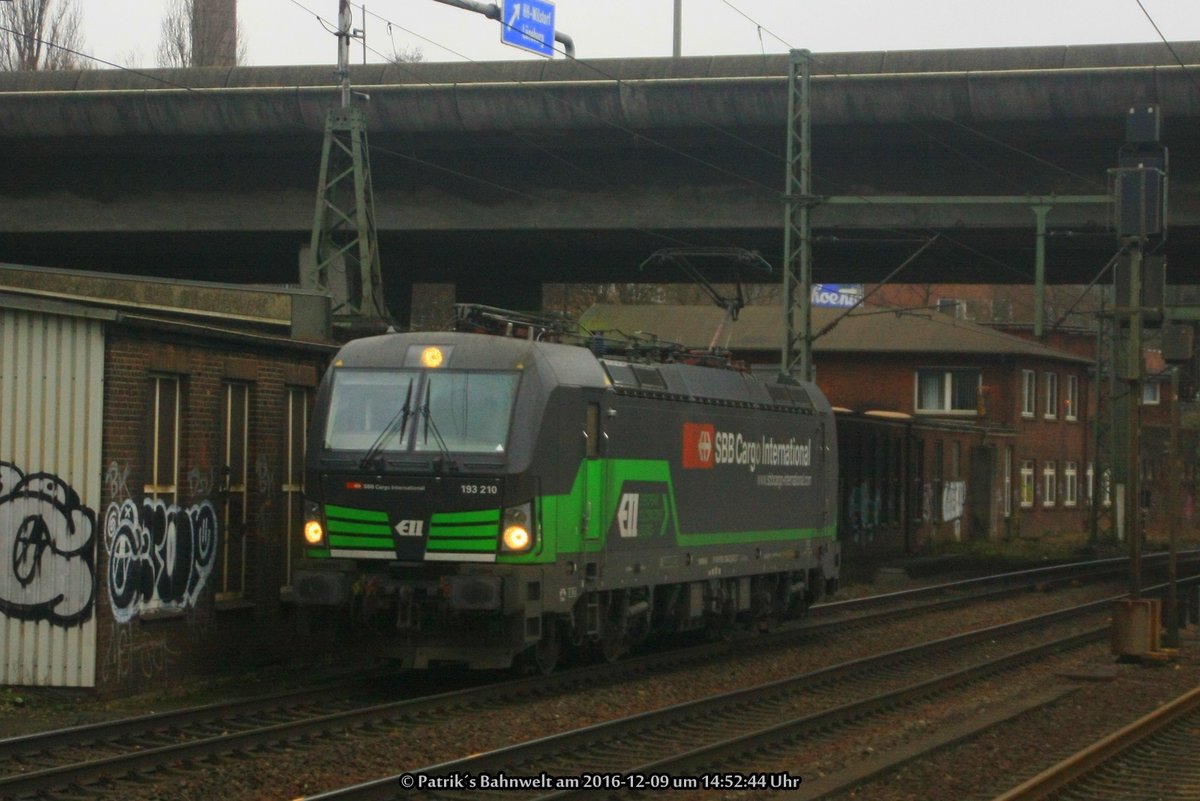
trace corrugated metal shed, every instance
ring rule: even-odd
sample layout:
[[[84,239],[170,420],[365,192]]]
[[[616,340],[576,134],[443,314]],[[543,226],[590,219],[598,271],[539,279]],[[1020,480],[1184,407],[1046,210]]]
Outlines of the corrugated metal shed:
[[[1028,356],[1073,363],[1091,363],[1086,359],[949,315],[931,311],[883,310],[875,308],[850,314],[814,342],[814,353],[850,353],[1003,354]],[[692,347],[707,347],[719,328],[718,346],[735,351],[779,351],[783,340],[782,310],[777,306],[748,306],[742,309],[736,322],[722,322],[725,312],[716,306],[643,305],[617,305],[595,304],[582,315],[581,324],[589,330],[617,330],[630,334],[638,331],[652,333],[662,339]],[[815,334],[844,313],[841,309],[813,308],[812,330]]]
[[[102,535],[102,521],[97,518],[101,492],[102,407],[104,387],[104,323],[94,314],[64,313],[60,303],[0,302],[0,684],[94,687],[96,662],[95,571],[97,541]]]

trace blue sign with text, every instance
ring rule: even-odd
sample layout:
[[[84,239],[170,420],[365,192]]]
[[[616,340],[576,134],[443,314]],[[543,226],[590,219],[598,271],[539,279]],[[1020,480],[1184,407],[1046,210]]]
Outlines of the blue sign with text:
[[[506,0],[501,22],[502,42],[543,56],[552,57],[554,52],[555,5],[545,0]]]
[[[811,305],[815,307],[852,307],[863,298],[864,290],[862,285],[818,284],[812,286]]]

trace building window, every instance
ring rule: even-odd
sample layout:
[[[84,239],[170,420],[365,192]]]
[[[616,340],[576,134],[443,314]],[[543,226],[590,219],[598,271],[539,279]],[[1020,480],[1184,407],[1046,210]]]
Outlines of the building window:
[[[966,302],[960,299],[946,298],[941,298],[936,301],[936,309],[938,312],[950,315],[957,319],[966,319]]]
[[[979,369],[922,369],[917,371],[917,399],[916,408],[918,412],[970,413],[976,413],[981,376]]]
[[[148,479],[142,490],[154,500],[162,499],[168,505],[174,504],[177,498],[180,439],[180,380],[173,376],[149,376],[148,418],[149,424],[148,430],[149,442],[146,452],[149,456]]]
[[[242,596],[245,585],[247,540],[246,536],[248,468],[249,418],[249,388],[247,384],[229,382],[223,386],[221,441],[222,475],[222,493],[225,497],[221,584],[216,596],[218,600]]]
[[[1064,465],[1064,495],[1063,502],[1065,507],[1076,507],[1078,502],[1077,492],[1078,486],[1078,464],[1074,461],[1067,461]]]
[[[1157,381],[1145,381],[1142,385],[1142,405],[1158,405],[1161,401],[1161,383]]]
[[[286,517],[284,531],[285,547],[284,586],[291,587],[292,560],[299,555],[293,551],[293,545],[298,543],[304,520],[303,512],[304,464],[306,449],[306,432],[308,427],[309,389],[298,387],[287,387],[287,447],[282,487]]]
[[[1065,419],[1069,421],[1074,421],[1078,419],[1078,405],[1079,401],[1078,386],[1078,377],[1075,375],[1068,375],[1066,383],[1065,414]]]
[[[1022,370],[1022,417],[1033,417],[1035,413],[1036,397],[1036,373],[1031,370]]]
[[[992,320],[996,322],[1006,322],[1012,320],[1012,306],[1010,298],[995,298],[991,300]]]
[[[1057,474],[1056,463],[1052,461],[1044,462],[1043,469],[1043,496],[1042,503],[1044,507],[1052,507],[1056,505],[1057,479]]]
[[[1056,419],[1058,415],[1058,374],[1048,372],[1044,374],[1045,394],[1045,402],[1044,417],[1047,419]]]
[[[1006,446],[1004,454],[1003,492],[1004,496],[1004,517],[1007,518],[1011,517],[1012,511],[1012,475],[1013,459],[1012,446]]]
[[[1020,506],[1023,508],[1032,508],[1034,501],[1034,493],[1035,489],[1034,480],[1034,462],[1031,460],[1022,460],[1020,470]]]

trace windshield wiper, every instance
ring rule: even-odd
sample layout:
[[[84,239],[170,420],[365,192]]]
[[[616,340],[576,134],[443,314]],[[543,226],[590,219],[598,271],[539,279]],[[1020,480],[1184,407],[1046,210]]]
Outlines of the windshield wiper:
[[[442,454],[442,463],[446,465],[452,470],[458,470],[444,439],[433,420],[430,408],[430,382],[426,381],[424,406],[419,409],[425,418],[424,435],[424,444],[428,443],[429,432],[432,427],[436,442]]]
[[[410,406],[413,384],[410,380],[403,407],[392,417],[359,463],[359,469],[366,469],[379,454],[392,433],[397,430],[397,423],[399,423],[399,433],[402,439],[410,413]]]

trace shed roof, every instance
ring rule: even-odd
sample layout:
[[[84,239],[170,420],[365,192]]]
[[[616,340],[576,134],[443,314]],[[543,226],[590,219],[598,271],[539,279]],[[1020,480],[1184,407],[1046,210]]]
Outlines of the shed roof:
[[[331,353],[337,349],[327,332],[322,314],[329,302],[318,294],[294,289],[176,280],[0,263],[0,308],[95,319],[115,324],[175,331],[188,336],[202,336],[276,347]]]
[[[929,310],[874,309],[852,312],[813,342],[815,354],[858,353],[1016,355],[1088,365],[1091,360],[942,313]],[[595,304],[584,313],[580,322],[587,330],[616,330],[629,334],[641,332],[691,347],[708,347],[719,329],[716,345],[734,351],[778,351],[783,340],[783,316],[779,305],[743,307],[736,322],[723,322],[725,311],[715,306]],[[812,329],[815,335],[844,314],[843,309],[813,308]]]

